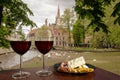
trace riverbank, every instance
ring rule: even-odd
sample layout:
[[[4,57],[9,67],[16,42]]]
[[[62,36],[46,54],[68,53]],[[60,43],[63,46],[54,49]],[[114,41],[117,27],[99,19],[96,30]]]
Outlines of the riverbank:
[[[56,63],[64,61],[67,61],[71,59],[76,58],[80,56],[83,56],[86,60],[86,62],[96,66],[112,72],[120,75],[120,69],[119,71],[120,63],[120,53],[119,49],[93,49],[95,50],[91,49],[89,49],[83,48],[85,49],[80,48],[75,50],[76,49],[72,49],[68,48],[69,49],[58,49],[52,50],[47,54],[45,58],[46,58],[46,66],[50,66],[55,64]],[[42,67],[42,58],[40,52],[37,52],[39,51],[35,49],[33,50],[29,50],[23,57],[23,59],[24,63],[23,68],[40,67]],[[1,63],[0,67],[1,65],[4,69],[8,69],[19,68],[19,55],[15,53],[7,53],[3,55],[0,55],[0,61],[2,61],[2,65]]]
[[[45,57],[46,61],[44,62],[46,62],[46,66],[51,66],[59,62],[67,61],[78,57],[83,56],[85,59],[87,64],[88,63],[98,67],[102,68],[106,70],[114,73],[120,75],[120,71],[119,66],[120,68],[120,61],[119,63],[120,59],[120,52],[103,52],[101,55],[101,52],[96,52],[98,53],[94,52],[84,52],[68,51],[53,51],[53,50],[49,52]],[[32,59],[25,62],[24,63],[23,67],[26,68],[38,67],[42,67],[42,60],[41,56],[37,56]],[[19,68],[19,65],[15,66],[12,68]]]
[[[6,49],[0,48],[0,55],[3,55],[10,52],[12,51],[10,49]]]
[[[8,53],[3,54],[5,55],[0,55],[0,63],[1,61],[0,67],[2,67],[4,69],[10,69],[14,66],[19,64],[20,60],[20,56],[16,53],[12,52]],[[28,52],[23,55],[23,61],[27,61],[35,57],[39,54],[38,51],[34,50],[29,50]]]
[[[83,47],[58,47],[60,48],[55,48],[55,50],[67,51],[71,51],[82,52],[120,52],[120,49],[110,48],[97,48]]]

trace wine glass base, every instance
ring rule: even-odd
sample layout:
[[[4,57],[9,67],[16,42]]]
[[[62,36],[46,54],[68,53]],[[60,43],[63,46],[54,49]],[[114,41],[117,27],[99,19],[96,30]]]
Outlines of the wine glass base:
[[[36,72],[37,76],[48,76],[52,74],[52,71],[45,70],[41,70]]]
[[[31,75],[30,74],[29,72],[25,72],[21,71],[23,72],[14,73],[12,76],[13,79],[20,79],[27,78]]]

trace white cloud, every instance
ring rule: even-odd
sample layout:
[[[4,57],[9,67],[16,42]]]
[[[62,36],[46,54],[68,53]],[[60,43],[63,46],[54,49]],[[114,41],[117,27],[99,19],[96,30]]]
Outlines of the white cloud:
[[[40,26],[44,24],[46,18],[47,18],[49,23],[54,23],[55,22],[55,18],[57,14],[58,5],[59,5],[61,14],[62,16],[63,11],[67,8],[72,8],[74,5],[74,0],[23,0],[23,2],[24,2],[29,5],[28,6],[33,12],[34,16],[30,16],[30,18],[38,25],[36,26]]]

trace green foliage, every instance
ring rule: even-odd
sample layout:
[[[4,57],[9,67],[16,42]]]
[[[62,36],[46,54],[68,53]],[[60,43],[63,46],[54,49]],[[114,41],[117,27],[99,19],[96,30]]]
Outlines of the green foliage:
[[[115,24],[117,24],[117,22],[120,26],[120,2],[118,3],[114,6],[114,10],[112,14],[110,15],[117,18],[115,20],[114,23]]]
[[[89,25],[88,26],[94,27],[94,33],[96,31],[100,31],[98,30],[103,29],[104,32],[107,33],[109,32],[108,29],[107,25],[103,23],[105,22],[101,19],[104,17],[105,17],[105,11],[104,13],[105,9],[105,5],[106,6],[110,5],[113,0],[103,0],[105,1],[101,0],[75,0],[75,10],[77,13],[78,15],[79,13],[79,18],[85,19],[86,18],[90,20],[91,21]]]
[[[87,25],[90,29],[90,31],[88,30],[87,29],[88,33],[84,35],[87,35],[93,31],[92,34],[94,35],[88,35],[92,37],[91,40],[92,46],[95,47],[115,47],[119,48],[120,44],[119,34],[120,32],[119,26],[120,24],[120,1],[118,0],[103,0],[105,1],[101,0],[75,0],[75,10],[78,15],[79,15],[79,19],[88,19],[90,21],[89,25]],[[118,22],[118,26],[117,24]]]
[[[49,35],[49,30],[48,32],[49,28],[45,26],[41,26],[43,27],[39,28],[35,34],[35,38],[38,40],[42,39],[40,38],[48,37]]]
[[[61,18],[62,26],[67,27],[68,33],[68,43],[71,44],[71,28],[74,22],[74,12],[69,9],[65,9],[64,13]]]
[[[33,14],[31,10],[27,7],[27,3],[26,5],[22,0],[0,0],[0,29],[1,27],[0,32],[0,36],[1,34],[0,39],[0,47],[6,47],[10,46],[7,44],[9,44],[7,39],[11,33],[10,32],[17,27],[27,26],[31,26],[33,27],[37,25],[33,22],[33,21],[29,19],[28,15],[32,15],[33,17]]]
[[[63,26],[67,27],[72,25],[74,20],[73,16],[74,18],[74,12],[69,9],[65,9],[65,10],[62,16],[61,17],[61,21]]]
[[[113,26],[115,27],[110,27],[111,34],[109,34],[110,39],[109,37],[110,40],[110,44],[112,48],[113,47],[120,48],[119,45],[120,47],[120,27],[118,26]]]
[[[3,13],[2,23],[4,23],[6,25],[12,26],[11,25],[10,23],[14,23],[14,26],[20,26],[18,25],[22,26],[23,25],[28,26],[29,25],[33,27],[36,26],[34,22],[31,22],[33,21],[28,18],[28,14],[33,15],[32,11],[27,7],[27,3],[26,5],[23,1],[19,0],[18,1],[14,0],[6,0],[8,1],[3,1],[1,2],[1,6],[3,6],[3,8],[4,8],[2,13]]]
[[[107,35],[103,32],[102,31],[96,32],[95,31],[94,38],[91,39],[90,44],[91,42],[93,47],[101,48],[102,46],[102,48],[106,47],[119,48],[120,48],[120,37],[119,39],[120,35],[120,27],[118,26],[114,26],[116,27],[110,27],[110,29],[109,29],[111,33],[110,33]]]
[[[114,10],[115,9],[113,9],[116,4],[117,3],[120,1],[116,0],[116,2],[112,2],[111,5],[105,7],[105,14],[106,12],[104,19],[102,20],[106,23],[105,24],[109,26],[108,29],[110,31],[107,35],[103,33],[101,29],[99,30],[101,31],[95,32],[93,30],[96,28],[95,26],[91,27],[91,29],[94,29],[92,30],[88,30],[88,32],[91,32],[93,31],[93,33],[92,33],[93,35],[91,41],[90,41],[93,47],[119,47],[120,46],[119,43],[119,37],[117,36],[119,32],[119,25],[115,24],[117,25],[114,24],[115,17],[110,17],[112,13]],[[86,33],[88,34],[90,33]]]
[[[73,27],[72,33],[73,33],[74,44],[78,44],[82,43],[83,37],[84,33],[83,35],[83,27],[85,27],[81,25],[80,20],[77,20]]]
[[[109,47],[116,48],[120,48],[120,27],[118,26],[112,26],[114,27],[109,27],[110,34],[109,32],[109,34],[105,34],[102,30],[99,31],[94,33],[94,37],[92,37],[90,42],[92,45],[91,44],[92,47],[101,48]]]
[[[109,38],[107,34],[106,34],[101,30],[97,31],[99,32],[94,32],[94,36],[91,40],[90,42],[92,45],[90,46],[97,48],[105,48],[109,47]]]
[[[9,28],[8,28],[4,26],[0,26],[0,47],[4,48],[8,48],[9,46],[9,40],[6,38],[10,35],[8,35],[10,32]]]

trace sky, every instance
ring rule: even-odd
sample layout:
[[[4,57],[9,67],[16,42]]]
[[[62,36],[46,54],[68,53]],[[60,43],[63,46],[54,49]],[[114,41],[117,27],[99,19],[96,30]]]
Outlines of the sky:
[[[57,14],[58,6],[59,5],[60,10],[60,14],[61,16],[66,8],[73,9],[74,4],[75,6],[75,1],[73,0],[21,0],[28,5],[28,9],[29,7],[32,11],[34,15],[35,16],[30,16],[30,19],[34,21],[37,25],[38,27],[42,26],[45,22],[46,17],[48,19],[48,23],[55,23],[55,19]]]

